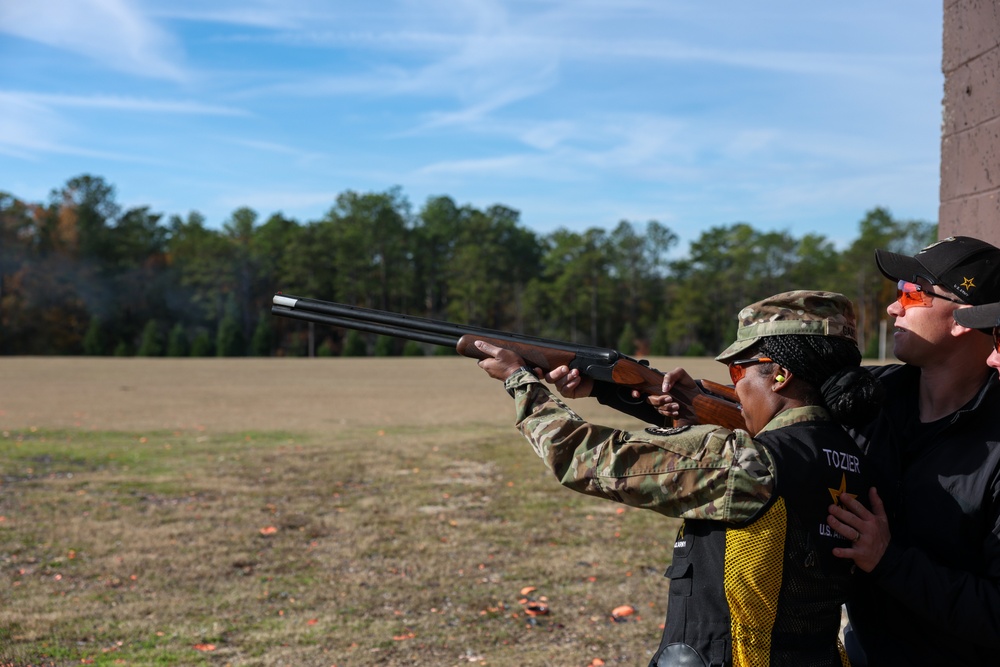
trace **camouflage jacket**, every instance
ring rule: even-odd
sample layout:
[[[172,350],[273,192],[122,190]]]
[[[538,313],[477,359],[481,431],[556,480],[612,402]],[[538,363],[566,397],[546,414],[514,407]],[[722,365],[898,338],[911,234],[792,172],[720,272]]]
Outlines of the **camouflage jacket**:
[[[651,428],[636,433],[588,423],[577,415],[530,372],[522,369],[507,379],[504,385],[515,400],[518,428],[564,486],[586,494],[605,498],[636,507],[651,509],[667,516],[686,519],[705,519],[737,523],[754,518],[773,495],[776,482],[775,462],[768,451],[743,430],[731,431],[719,426],[703,425],[673,429]],[[783,412],[766,425],[762,432],[802,421],[829,420],[828,411],[819,407],[805,407]]]

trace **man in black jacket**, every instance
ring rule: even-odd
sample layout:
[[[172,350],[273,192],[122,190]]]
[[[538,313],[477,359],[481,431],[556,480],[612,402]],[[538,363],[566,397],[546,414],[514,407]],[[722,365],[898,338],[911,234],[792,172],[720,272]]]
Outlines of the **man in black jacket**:
[[[877,477],[871,512],[853,500],[831,509],[830,526],[842,534],[859,536],[851,547],[834,549],[835,556],[852,559],[866,574],[848,608],[852,629],[864,653],[851,655],[853,665],[986,665],[1000,662],[1000,378],[985,363],[994,342],[978,328],[961,325],[967,307],[1000,301],[1000,249],[976,239],[956,236],[927,247],[912,257],[877,250],[877,266],[886,277],[897,282],[898,299],[886,309],[894,319],[894,355],[903,363],[872,369],[884,384],[887,397],[880,415],[868,426],[854,434]]]

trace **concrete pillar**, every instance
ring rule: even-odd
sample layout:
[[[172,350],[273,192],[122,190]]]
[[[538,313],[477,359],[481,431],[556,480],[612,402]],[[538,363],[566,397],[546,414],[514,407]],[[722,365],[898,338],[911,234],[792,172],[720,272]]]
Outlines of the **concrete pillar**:
[[[944,6],[942,67],[945,79],[941,143],[939,233],[940,238],[957,235],[973,236],[1000,246],[1000,2],[996,0],[943,0]]]

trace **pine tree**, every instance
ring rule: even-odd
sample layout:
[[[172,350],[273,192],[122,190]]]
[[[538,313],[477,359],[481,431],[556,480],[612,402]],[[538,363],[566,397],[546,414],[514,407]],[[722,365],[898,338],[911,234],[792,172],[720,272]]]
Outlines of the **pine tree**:
[[[381,357],[394,356],[394,339],[388,336],[377,336],[374,347],[374,356]]]
[[[106,354],[106,344],[105,335],[100,317],[95,315],[91,318],[86,332],[82,342],[84,354],[92,356],[100,356]]]
[[[166,353],[168,357],[187,357],[190,353],[190,346],[184,326],[179,322],[174,325],[169,334]]]
[[[425,356],[425,352],[423,347],[419,342],[410,340],[405,343],[402,350],[402,356],[406,357]]]
[[[653,337],[650,343],[650,355],[655,356],[666,356],[670,354],[670,342],[667,322],[665,317],[660,317],[657,322]]]
[[[149,320],[143,330],[139,347],[137,351],[137,356],[150,357],[163,356],[163,346],[158,325],[155,320]]]
[[[342,356],[349,357],[366,356],[367,350],[364,340],[358,332],[354,330],[349,330],[346,335],[343,342],[342,352]]]
[[[225,314],[218,327],[216,342],[216,352],[218,357],[231,357],[246,356],[246,344],[240,324],[238,307],[234,296],[230,294],[226,304]]]
[[[619,337],[617,345],[617,349],[625,355],[631,355],[635,354],[636,345],[635,343],[637,335],[635,329],[629,321],[625,326]]]
[[[251,340],[251,354],[254,356],[270,356],[272,350],[274,334],[270,316],[262,314],[258,321]]]
[[[213,348],[212,339],[207,331],[203,330],[196,335],[191,347],[191,357],[206,357],[213,356]]]

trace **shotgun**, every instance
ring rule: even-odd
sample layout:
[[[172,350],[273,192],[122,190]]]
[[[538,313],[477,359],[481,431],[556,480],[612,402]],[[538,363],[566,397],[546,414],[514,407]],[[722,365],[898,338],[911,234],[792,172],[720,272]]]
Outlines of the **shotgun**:
[[[547,371],[564,365],[598,381],[610,382],[649,395],[661,394],[663,373],[649,366],[647,361],[634,359],[612,349],[571,343],[468,325],[459,325],[443,321],[278,293],[273,298],[272,315],[454,348],[462,356],[479,359],[485,356],[474,344],[478,339],[517,352],[531,366]],[[746,429],[734,388],[706,380],[697,380],[700,392],[680,393],[675,389],[671,393],[693,416],[698,423],[720,425],[730,429]]]

